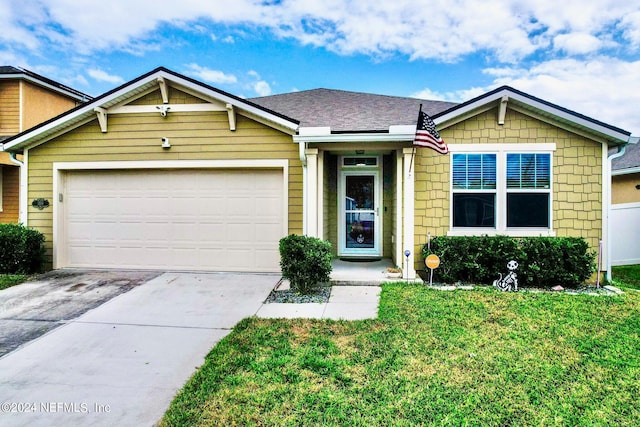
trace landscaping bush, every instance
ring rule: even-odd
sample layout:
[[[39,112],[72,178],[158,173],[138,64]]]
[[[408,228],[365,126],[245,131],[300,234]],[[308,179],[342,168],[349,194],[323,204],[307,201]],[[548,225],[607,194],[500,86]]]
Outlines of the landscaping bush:
[[[329,281],[332,268],[331,265],[331,243],[319,239],[306,236],[291,235],[280,240],[279,247],[281,259],[280,263],[283,277],[290,281],[291,289],[302,294],[309,294],[321,283]]]
[[[564,238],[540,237],[514,238],[506,236],[440,236],[431,239],[431,251],[426,244],[423,248],[423,257],[435,252],[441,259],[440,267],[433,272],[435,280],[447,283],[459,282],[481,284],[490,284],[502,274],[507,274],[506,263],[513,258],[519,265],[517,272],[519,286],[542,287],[551,287],[557,285],[572,287],[582,284],[595,271],[594,254],[588,250],[588,245],[583,238]]]
[[[30,274],[40,271],[44,261],[44,236],[39,232],[35,230],[27,228],[20,224],[0,224],[0,273],[7,274]]]

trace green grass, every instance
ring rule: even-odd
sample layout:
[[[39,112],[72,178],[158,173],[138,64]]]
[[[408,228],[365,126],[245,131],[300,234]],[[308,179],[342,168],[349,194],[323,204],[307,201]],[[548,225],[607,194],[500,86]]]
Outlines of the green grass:
[[[162,422],[163,426],[216,425],[327,425],[331,426],[416,425],[474,425],[481,426],[572,425],[637,425],[640,413],[640,293],[633,292],[618,296],[569,295],[558,293],[502,293],[489,289],[447,292],[403,284],[384,284],[377,320],[346,322],[310,320],[289,320],[245,319],[209,353],[205,363],[173,401]]]
[[[635,289],[640,290],[640,265],[629,265],[627,266],[617,266],[612,268],[612,278],[615,282],[620,284],[624,287],[627,287]]]
[[[2,290],[21,283],[26,280],[28,276],[23,275],[0,274],[0,290]]]

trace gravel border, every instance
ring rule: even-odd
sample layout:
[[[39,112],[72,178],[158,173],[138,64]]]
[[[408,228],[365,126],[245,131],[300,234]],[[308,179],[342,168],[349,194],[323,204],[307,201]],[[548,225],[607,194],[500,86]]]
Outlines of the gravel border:
[[[325,285],[326,286],[321,286],[315,289],[313,293],[305,295],[304,294],[300,294],[290,289],[279,290],[275,289],[272,291],[265,301],[265,303],[323,303],[328,302],[331,291],[331,286]]]

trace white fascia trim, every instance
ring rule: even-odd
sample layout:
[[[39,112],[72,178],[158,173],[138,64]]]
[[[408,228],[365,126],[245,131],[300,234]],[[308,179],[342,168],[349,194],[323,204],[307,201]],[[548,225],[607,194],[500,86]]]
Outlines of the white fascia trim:
[[[365,133],[343,134],[320,135],[314,136],[309,136],[297,135],[293,136],[294,142],[319,143],[332,143],[355,142],[412,142],[414,139],[415,133],[413,132],[409,134],[403,133]]]
[[[169,82],[173,82],[202,94],[220,101],[225,104],[229,104],[243,111],[277,124],[294,132],[298,130],[299,124],[285,119],[276,115],[268,113],[261,109],[245,103],[216,91],[211,90],[191,82],[179,78],[172,74],[169,74],[163,71],[159,71],[156,75],[151,76],[155,81],[158,77],[162,77]]]
[[[438,117],[434,119],[436,125],[448,122],[459,116],[464,115],[501,100],[506,96],[508,97],[510,102],[514,100],[538,110],[551,114],[561,119],[572,122],[598,133],[603,134],[624,143],[629,140],[629,135],[621,133],[587,120],[575,115],[549,106],[545,104],[505,89],[487,98],[483,98],[475,102],[459,108],[447,114]]]
[[[638,167],[630,168],[615,170],[612,171],[611,174],[613,176],[625,175],[630,174],[640,173],[640,166]]]
[[[322,136],[331,135],[331,127],[326,126],[328,127],[300,127],[298,130],[299,135],[302,136]]]

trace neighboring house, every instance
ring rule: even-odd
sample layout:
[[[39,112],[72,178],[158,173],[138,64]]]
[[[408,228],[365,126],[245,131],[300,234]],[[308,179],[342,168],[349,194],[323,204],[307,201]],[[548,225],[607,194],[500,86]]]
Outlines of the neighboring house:
[[[583,236],[595,250],[602,239],[606,242],[610,184],[610,152],[627,143],[631,134],[505,86],[461,104],[321,89],[246,100],[160,67],[73,110],[6,141],[6,150],[24,154],[29,180],[28,201],[42,199],[40,208],[28,203],[25,221],[45,234],[52,267],[102,267],[279,272],[278,239],[292,232],[329,239],[336,256],[358,259],[386,257],[405,267],[405,250],[411,250],[404,276],[412,279],[423,264],[419,251],[429,235],[506,234],[517,236]],[[420,103],[433,118],[452,153],[445,155],[412,146]]]
[[[49,79],[24,69],[8,66],[0,66],[0,144],[9,137],[19,133],[35,125],[69,110],[90,99],[89,96]],[[5,152],[0,149],[0,223],[18,222],[19,218],[20,156],[14,160]]]
[[[612,265],[621,265],[640,264],[640,143],[627,145],[623,154],[612,160],[612,196],[611,217]]]

